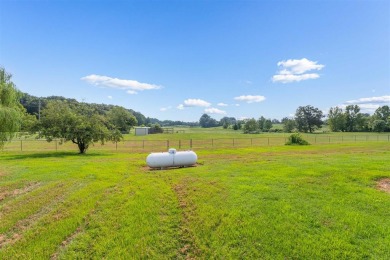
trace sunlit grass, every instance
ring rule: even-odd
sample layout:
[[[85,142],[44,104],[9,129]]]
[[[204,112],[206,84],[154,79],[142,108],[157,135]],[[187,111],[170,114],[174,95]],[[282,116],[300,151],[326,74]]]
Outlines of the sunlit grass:
[[[28,259],[55,258],[64,259],[87,258],[193,258],[302,259],[390,259],[390,194],[376,189],[376,180],[390,176],[390,151],[388,142],[363,142],[343,144],[325,144],[302,147],[273,146],[227,149],[207,149],[197,150],[199,164],[195,167],[165,170],[149,170],[145,164],[146,153],[97,152],[92,150],[86,155],[78,155],[72,152],[18,153],[1,153],[0,161],[0,259]]]
[[[245,134],[241,131],[236,131],[232,129],[224,129],[221,127],[214,128],[186,127],[174,127],[174,134],[154,134],[143,136],[134,136],[134,130],[129,134],[124,134],[124,140],[117,143],[114,143],[109,141],[104,144],[96,143],[90,146],[87,152],[93,151],[124,152],[137,152],[164,151],[171,147],[179,149],[206,149],[244,147],[259,146],[280,146],[285,144],[291,133],[273,133]],[[301,134],[303,138],[311,144],[336,144],[386,141],[390,143],[390,133],[367,133],[363,132],[355,133],[342,133],[319,132],[312,134]],[[26,152],[35,152],[54,151],[58,152],[71,151],[78,152],[77,145],[70,142],[62,144],[58,139],[48,143],[43,139],[37,140],[32,135],[27,138],[23,137],[15,138],[4,146],[3,151]]]

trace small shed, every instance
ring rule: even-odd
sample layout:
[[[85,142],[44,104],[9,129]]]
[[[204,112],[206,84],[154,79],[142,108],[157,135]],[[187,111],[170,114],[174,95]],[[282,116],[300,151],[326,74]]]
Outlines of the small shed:
[[[135,135],[137,136],[148,135],[149,133],[149,128],[151,127],[135,127]]]

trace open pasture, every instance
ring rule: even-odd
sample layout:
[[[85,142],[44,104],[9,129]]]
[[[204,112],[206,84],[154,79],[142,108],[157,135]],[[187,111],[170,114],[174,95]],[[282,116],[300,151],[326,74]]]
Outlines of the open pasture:
[[[54,152],[26,153],[3,152],[0,157],[0,259],[50,259],[100,258],[115,259],[143,258],[162,259],[175,258],[222,259],[390,259],[390,194],[377,188],[377,180],[390,177],[390,151],[388,141],[340,144],[326,144],[301,147],[293,146],[276,146],[196,150],[199,158],[197,167],[162,170],[150,170],[145,163],[146,153],[109,152],[91,150],[87,155],[78,155],[74,152]]]
[[[96,143],[89,148],[90,151],[94,150],[111,152],[115,151],[124,152],[140,152],[165,151],[170,147],[174,147],[178,149],[203,149],[230,148],[260,146],[277,146],[284,145],[291,133],[275,133],[243,134],[242,131],[235,131],[232,129],[224,129],[221,127],[212,128],[188,127],[174,127],[174,134],[152,134],[144,136],[134,136],[134,130],[129,134],[124,135],[124,140],[117,143],[107,142],[103,145]],[[368,133],[362,132],[358,133],[340,132],[336,133],[330,132],[319,132],[311,134],[301,134],[310,144],[339,144],[369,142],[390,142],[390,133]],[[58,152],[69,151],[77,151],[77,145],[73,144],[69,142],[62,144],[57,139],[49,143],[43,139],[38,140],[33,136],[20,136],[6,144],[3,150],[7,152],[33,152],[54,151]]]

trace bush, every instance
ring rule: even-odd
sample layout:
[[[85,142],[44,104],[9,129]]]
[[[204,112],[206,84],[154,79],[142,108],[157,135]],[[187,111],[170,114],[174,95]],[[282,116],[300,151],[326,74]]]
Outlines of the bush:
[[[309,145],[309,144],[306,140],[305,141],[299,133],[295,133],[291,135],[290,135],[288,139],[288,140],[285,145]]]
[[[157,123],[153,125],[151,125],[151,127],[149,129],[149,134],[155,134],[162,133],[164,132],[162,127]]]

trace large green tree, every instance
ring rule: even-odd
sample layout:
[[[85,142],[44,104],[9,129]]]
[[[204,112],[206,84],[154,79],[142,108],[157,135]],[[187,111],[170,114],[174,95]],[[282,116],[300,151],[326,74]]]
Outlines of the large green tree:
[[[205,128],[214,127],[218,126],[218,122],[214,119],[212,118],[207,114],[203,114],[199,120],[199,123],[201,127]]]
[[[387,105],[385,105],[378,108],[377,108],[375,112],[371,118],[371,127],[373,131],[380,132],[386,132],[390,131],[390,107]]]
[[[15,133],[20,130],[22,119],[24,115],[23,108],[20,104],[19,100],[20,92],[16,88],[13,82],[11,81],[12,75],[6,72],[4,68],[0,68],[0,147],[3,147],[5,142],[11,140]]]
[[[232,125],[236,124],[237,120],[233,117],[223,117],[219,122],[219,124],[223,126],[224,129],[225,127],[225,129]]]
[[[127,109],[126,109],[122,107],[116,106],[107,112],[107,117],[110,124],[111,122],[112,128],[113,128],[117,129],[123,133],[129,133],[130,129],[135,126],[137,125],[137,120],[134,115],[130,113]]]
[[[296,111],[295,115],[295,119],[297,127],[300,132],[309,132],[311,133],[318,128],[321,128],[323,121],[322,122],[323,115],[322,111],[319,109],[309,105],[305,106],[300,106]]]
[[[346,127],[346,116],[343,111],[342,108],[336,107],[331,107],[328,114],[328,123],[331,130],[331,131],[336,132],[341,131],[345,131]]]
[[[286,117],[282,119],[283,129],[284,132],[290,133],[295,129],[296,125],[296,124],[295,120],[287,118],[288,117]]]
[[[357,105],[348,105],[345,110],[346,130],[346,131],[351,132],[355,132],[362,128],[361,126],[362,122],[362,115],[360,112],[360,107]]]
[[[243,128],[244,133],[248,134],[251,133],[259,133],[259,126],[257,121],[253,118],[248,120],[247,120],[244,125]]]
[[[104,117],[100,115],[90,107],[84,104],[70,104],[65,101],[59,101],[49,101],[45,109],[42,111],[41,118],[39,125],[40,132],[40,136],[45,137],[49,142],[57,138],[64,142],[70,141],[78,146],[79,151],[81,154],[85,153],[91,144],[100,141],[103,145],[106,140],[112,140],[117,141],[121,138],[121,134],[117,131],[110,132]]]
[[[266,119],[265,117],[261,116],[258,120],[258,127],[260,131],[264,132],[268,132],[272,127],[272,123],[271,119]]]

